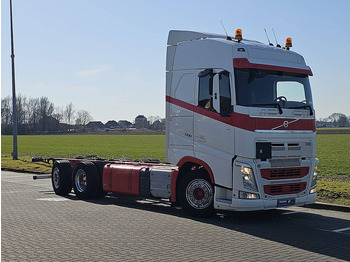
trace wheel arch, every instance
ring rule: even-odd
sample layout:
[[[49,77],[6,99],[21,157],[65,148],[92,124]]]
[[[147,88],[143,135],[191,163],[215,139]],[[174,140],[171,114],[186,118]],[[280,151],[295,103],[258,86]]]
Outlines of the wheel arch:
[[[177,164],[178,168],[178,172],[177,170],[172,177],[172,183],[171,181],[172,189],[171,202],[177,202],[177,193],[178,183],[184,175],[188,172],[192,170],[201,169],[205,172],[209,179],[213,186],[214,184],[215,186],[215,181],[213,173],[211,169],[208,164],[203,161],[199,159],[194,157],[186,156],[187,157],[183,157]]]

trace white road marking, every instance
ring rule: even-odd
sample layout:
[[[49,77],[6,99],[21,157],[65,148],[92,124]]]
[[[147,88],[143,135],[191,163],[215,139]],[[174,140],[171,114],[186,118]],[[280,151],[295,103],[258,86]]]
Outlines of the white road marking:
[[[344,231],[350,230],[350,227],[346,227],[348,228],[344,228],[333,230],[332,231],[332,232],[339,233],[343,232]]]
[[[51,201],[55,202],[66,201],[70,199],[62,198],[39,198],[35,200],[44,201]]]
[[[295,211],[289,211],[291,212],[287,212],[280,214],[283,215],[287,215],[292,214],[299,213],[301,212]]]

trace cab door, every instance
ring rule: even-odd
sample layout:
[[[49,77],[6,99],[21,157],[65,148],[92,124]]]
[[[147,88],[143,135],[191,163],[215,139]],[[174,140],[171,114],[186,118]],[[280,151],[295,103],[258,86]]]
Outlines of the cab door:
[[[198,92],[197,114],[195,114],[194,123],[194,141],[213,148],[230,153],[233,153],[233,141],[227,141],[227,139],[233,139],[233,128],[230,124],[230,115],[232,111],[230,76],[229,72],[221,69],[204,69],[206,70],[199,71],[197,80]]]
[[[222,175],[216,176],[215,181],[224,186],[232,187],[232,169],[231,165],[234,149],[234,129],[230,120],[232,111],[231,86],[231,81],[229,72],[221,69],[206,69],[198,72],[197,82],[198,94],[197,108],[194,115],[194,152],[196,157],[203,160],[210,165],[211,169],[215,169]]]

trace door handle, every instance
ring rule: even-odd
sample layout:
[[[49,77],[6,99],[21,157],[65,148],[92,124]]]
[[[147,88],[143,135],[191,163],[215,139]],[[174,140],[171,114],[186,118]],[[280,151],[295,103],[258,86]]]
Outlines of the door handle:
[[[202,136],[196,136],[196,140],[199,142],[206,143],[206,139]]]

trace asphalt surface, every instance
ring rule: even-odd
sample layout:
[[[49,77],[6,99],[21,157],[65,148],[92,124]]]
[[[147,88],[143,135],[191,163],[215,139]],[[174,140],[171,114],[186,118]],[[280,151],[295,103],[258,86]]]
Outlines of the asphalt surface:
[[[2,246],[1,251],[2,261],[350,261],[350,213],[329,210],[294,207],[270,211],[217,214],[214,218],[204,219],[194,219],[184,214],[181,210],[159,201],[140,200],[123,197],[108,196],[103,199],[88,201],[79,200],[72,194],[66,197],[61,197],[54,194],[50,179],[32,181],[32,175],[1,171],[1,238]]]

